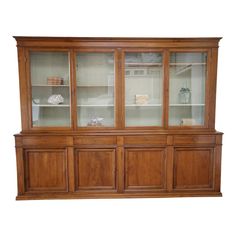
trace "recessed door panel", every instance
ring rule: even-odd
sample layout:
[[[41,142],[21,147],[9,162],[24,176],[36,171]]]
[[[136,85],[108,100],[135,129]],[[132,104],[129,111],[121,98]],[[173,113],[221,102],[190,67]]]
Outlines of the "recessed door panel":
[[[159,190],[165,188],[166,162],[165,148],[155,149],[135,149],[131,148],[126,150],[125,155],[125,189],[128,190]]]
[[[176,148],[174,156],[174,189],[207,189],[212,188],[213,184],[213,148]]]
[[[25,181],[26,191],[67,191],[67,167],[66,154],[64,150],[55,150],[43,149],[37,150],[26,150],[24,158],[25,174]]]
[[[75,166],[76,190],[102,190],[115,189],[116,185],[116,158],[115,149],[79,149],[74,153],[76,153],[75,160]]]

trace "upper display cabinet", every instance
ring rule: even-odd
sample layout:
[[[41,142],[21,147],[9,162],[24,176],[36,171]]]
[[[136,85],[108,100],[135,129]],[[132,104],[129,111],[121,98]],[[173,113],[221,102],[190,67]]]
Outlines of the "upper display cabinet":
[[[37,130],[45,131],[52,130],[69,130],[73,131],[84,130],[131,130],[138,129],[143,130],[214,129],[215,117],[215,105],[217,58],[218,44],[220,38],[185,38],[173,39],[163,38],[157,39],[153,38],[51,38],[29,37],[15,37],[17,41],[19,62],[22,121],[22,131]]]

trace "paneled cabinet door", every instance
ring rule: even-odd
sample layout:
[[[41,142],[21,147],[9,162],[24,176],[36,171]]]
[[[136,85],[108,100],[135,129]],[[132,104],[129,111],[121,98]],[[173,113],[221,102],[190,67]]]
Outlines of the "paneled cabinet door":
[[[75,152],[75,183],[77,191],[90,191],[97,190],[114,191],[116,188],[116,153],[115,149],[77,149]]]
[[[174,186],[173,186],[175,190],[182,190],[191,189],[195,190],[197,189],[202,190],[213,189],[213,177],[214,153],[213,155],[214,149],[212,148],[205,148],[185,147],[183,148],[176,148],[174,152]]]
[[[166,183],[166,159],[165,148],[127,148],[125,152],[125,190],[128,191],[133,191],[131,190],[137,191],[141,190],[142,191],[160,191],[165,189]]]
[[[67,169],[67,159],[65,150],[61,149],[27,149],[24,153],[24,164],[25,192],[66,192],[68,188]]]

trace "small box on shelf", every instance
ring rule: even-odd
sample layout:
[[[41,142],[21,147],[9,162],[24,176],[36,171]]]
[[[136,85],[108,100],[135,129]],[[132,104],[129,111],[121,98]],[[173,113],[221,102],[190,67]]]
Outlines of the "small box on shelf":
[[[87,126],[89,126],[98,127],[103,126],[102,121],[105,119],[101,117],[94,117],[96,118],[92,118],[88,123]]]
[[[180,125],[181,124],[183,126],[188,126],[197,125],[197,123],[195,119],[191,118],[182,118],[181,121]]]
[[[140,95],[136,94],[135,96],[135,100],[136,104],[141,105],[147,104],[149,99],[149,96],[147,95]]]
[[[56,76],[51,76],[47,78],[47,84],[50,85],[63,85],[64,80],[63,79],[63,78]]]

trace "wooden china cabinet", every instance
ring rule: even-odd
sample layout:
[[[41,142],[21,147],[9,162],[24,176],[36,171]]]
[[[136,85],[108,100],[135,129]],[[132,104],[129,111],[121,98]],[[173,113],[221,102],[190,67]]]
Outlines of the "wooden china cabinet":
[[[215,111],[218,43],[221,38],[74,38],[52,37],[15,37],[17,42],[19,66],[22,131],[15,135],[18,185],[17,200],[35,199],[145,197],[216,196],[221,196],[220,185],[222,133],[215,131]]]

